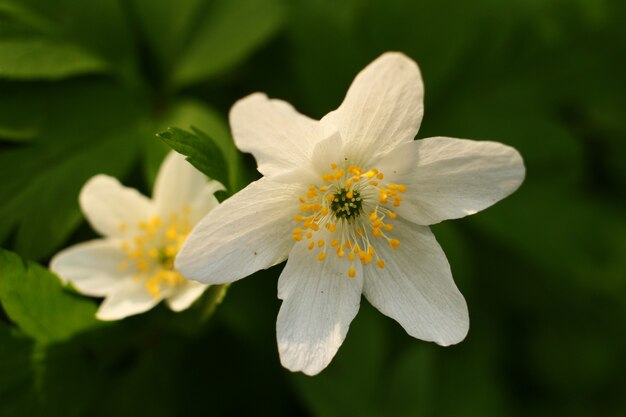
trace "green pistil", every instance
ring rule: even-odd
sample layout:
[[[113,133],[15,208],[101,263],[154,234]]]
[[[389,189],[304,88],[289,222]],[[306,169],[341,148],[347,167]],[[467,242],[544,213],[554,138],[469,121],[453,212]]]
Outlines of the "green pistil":
[[[358,191],[352,189],[352,198],[348,198],[347,194],[350,192],[343,187],[341,190],[334,194],[334,198],[331,203],[330,208],[337,219],[341,219],[352,220],[360,216],[362,212],[362,200]]]

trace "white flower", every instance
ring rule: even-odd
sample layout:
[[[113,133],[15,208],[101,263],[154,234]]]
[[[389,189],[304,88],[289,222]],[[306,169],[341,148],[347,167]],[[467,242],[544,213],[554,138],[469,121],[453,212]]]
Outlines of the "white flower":
[[[411,336],[449,346],[464,339],[470,325],[466,303],[453,281],[448,261],[427,225],[476,213],[512,193],[522,182],[525,172],[521,157],[513,148],[497,143],[438,137],[414,141],[423,115],[423,85],[417,64],[400,53],[385,53],[356,76],[341,106],[318,121],[299,114],[287,103],[257,93],[238,101],[231,110],[230,121],[237,147],[254,155],[263,178],[254,182],[219,206],[196,226],[175,260],[176,267],[189,278],[212,284],[231,282],[289,259],[278,281],[278,297],[283,300],[277,321],[277,337],[281,363],[290,370],[313,375],[324,369],[334,356],[358,310],[362,293],[375,308],[399,322]]]
[[[114,178],[104,175],[98,175],[90,179],[81,190],[79,201],[83,212],[90,223],[104,238],[75,245],[60,252],[51,261],[50,268],[64,280],[72,283],[75,288],[83,294],[105,298],[97,313],[97,317],[102,320],[114,320],[147,311],[164,299],[172,310],[179,311],[186,309],[201,295],[208,286],[194,281],[187,281],[173,266],[174,257],[193,226],[206,214],[219,204],[213,193],[223,188],[217,181],[207,182],[206,177],[192,166],[179,154],[171,152],[164,161],[157,176],[152,201],[133,189],[124,187]]]

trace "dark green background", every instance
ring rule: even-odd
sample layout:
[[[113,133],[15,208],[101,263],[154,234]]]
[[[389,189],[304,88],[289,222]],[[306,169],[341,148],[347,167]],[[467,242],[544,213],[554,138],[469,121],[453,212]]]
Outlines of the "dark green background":
[[[402,1],[398,0],[212,0],[0,0],[0,242],[4,248],[43,266],[57,250],[95,236],[78,211],[77,193],[88,177],[104,171],[149,194],[156,170],[167,148],[154,134],[169,126],[198,127],[213,137],[227,157],[232,192],[257,175],[251,156],[238,157],[227,134],[226,114],[235,100],[258,90],[290,102],[303,113],[318,118],[338,106],[355,74],[384,51],[400,50],[419,62],[426,88],[424,122],[417,138],[439,135],[499,141],[516,147],[526,159],[527,180],[513,196],[475,216],[432,227],[447,254],[457,283],[469,303],[471,326],[467,340],[447,349],[408,337],[400,326],[364,302],[338,355],[323,373],[313,378],[288,372],[279,365],[275,339],[276,281],[282,265],[235,283],[213,317],[202,323],[198,306],[178,315],[163,307],[116,323],[98,324],[91,319],[96,303],[62,290],[54,277],[6,252],[0,258],[0,383],[0,415],[119,416],[255,416],[626,416],[626,122],[626,2],[619,0]],[[15,312],[25,307],[49,322],[42,330]]]

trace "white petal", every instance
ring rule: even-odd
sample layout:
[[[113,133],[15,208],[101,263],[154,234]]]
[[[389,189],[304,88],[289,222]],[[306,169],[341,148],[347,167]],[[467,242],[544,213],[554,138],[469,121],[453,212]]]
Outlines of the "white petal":
[[[170,309],[176,312],[184,310],[191,306],[195,300],[199,298],[209,286],[193,281],[188,281],[188,282],[174,289],[172,293],[167,297],[166,302]]]
[[[142,195],[134,189],[122,186],[115,178],[105,175],[98,175],[91,178],[83,187],[79,196],[79,202],[83,212],[94,229],[103,235],[112,237],[123,236],[135,229],[139,222],[147,220],[156,214],[155,207],[151,200]]]
[[[265,94],[255,93],[240,100],[232,107],[229,117],[235,143],[240,150],[244,152],[252,153],[256,159],[259,171],[268,178],[304,165],[308,165],[312,151],[316,143],[330,136],[333,132],[325,128],[317,121],[309,118],[299,113],[289,104],[283,101],[274,99],[270,100]]]
[[[526,174],[522,158],[514,148],[495,142],[436,137],[415,141],[410,145],[413,149],[406,149],[406,153],[413,153],[417,163],[411,175],[405,178],[407,189],[405,199],[397,210],[398,214],[416,223],[424,225],[434,224],[446,219],[458,218],[473,214],[490,206],[514,192],[521,184]]]
[[[209,211],[219,204],[213,193],[223,188],[219,182],[215,181],[207,182],[206,176],[195,168],[181,155],[175,152],[170,152],[164,160],[160,168],[156,179],[153,196],[158,211],[162,216],[166,217],[173,213],[181,213],[185,207],[189,207],[193,216],[189,223],[194,224]]]
[[[296,225],[292,218],[298,211],[299,204],[298,197],[303,194],[300,186],[278,183],[263,178],[252,183],[213,210],[194,228],[176,257],[175,268],[187,278],[197,280],[207,284],[220,284],[235,281],[261,269],[267,268],[285,260],[293,244],[292,232]]]
[[[154,307],[162,299],[154,297],[146,288],[144,281],[138,281],[129,279],[113,293],[106,298],[100,306],[95,316],[101,320],[118,320],[126,317],[144,312]]]
[[[316,259],[316,254],[309,251],[305,242],[299,242],[291,252],[286,266],[279,279],[278,288],[278,297],[283,300],[277,319],[277,340],[282,365],[292,371],[300,371],[308,375],[315,375],[324,369],[330,362],[345,339],[350,323],[358,312],[363,285],[363,275],[360,264],[355,264],[357,275],[351,280],[347,274],[350,264],[345,259],[341,260],[333,254],[326,257],[325,261],[321,262]]]
[[[65,282],[71,282],[76,289],[84,294],[92,296],[104,296],[114,291],[132,275],[133,271],[126,269],[122,272],[119,266],[126,261],[126,256],[118,244],[110,240],[99,239],[72,246],[58,253],[50,262],[50,269],[54,272]],[[132,269],[132,264],[127,266]]]
[[[400,53],[393,52],[384,54],[370,64],[358,74],[351,85],[343,102],[339,108],[325,116],[321,121],[336,126],[350,149],[349,159],[358,165],[368,165],[376,155],[383,156],[400,144],[413,140],[421,123],[423,112],[423,84],[419,69],[414,61]]]
[[[466,335],[469,328],[469,320],[466,302],[454,283],[448,262],[441,248],[430,231],[428,227],[416,225],[412,223],[398,220],[394,229],[390,234],[401,242],[397,250],[392,250],[388,244],[377,245],[377,255],[386,262],[384,269],[369,267],[364,269],[365,278],[364,293],[369,302],[384,314],[398,321],[411,336],[424,340],[433,341],[444,346],[460,342]]]

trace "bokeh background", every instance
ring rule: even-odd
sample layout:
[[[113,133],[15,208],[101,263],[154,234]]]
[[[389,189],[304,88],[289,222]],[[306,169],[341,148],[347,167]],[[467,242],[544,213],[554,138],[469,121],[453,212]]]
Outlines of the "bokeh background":
[[[25,269],[0,268],[0,416],[97,416],[466,416],[626,416],[626,72],[626,2],[619,0],[476,0],[472,1],[406,0],[0,0],[0,245],[29,262]],[[365,300],[338,355],[323,373],[313,378],[287,372],[279,364],[275,338],[276,283],[282,264],[236,283],[210,320],[202,320],[201,306],[176,315],[161,305],[149,313],[114,323],[99,323],[79,315],[92,315],[98,302],[73,294],[43,269],[52,255],[68,245],[95,237],[79,211],[76,195],[87,178],[98,173],[112,174],[149,195],[157,168],[168,148],[154,135],[169,126],[201,128],[218,142],[230,166],[232,192],[258,176],[252,157],[234,151],[227,125],[227,110],[239,98],[258,90],[288,101],[305,114],[318,118],[338,106],[356,72],[388,49],[402,51],[420,64],[425,84],[425,116],[418,138],[438,135],[499,141],[516,147],[526,159],[527,179],[515,195],[474,216],[432,227],[447,254],[456,281],[468,302],[472,326],[466,341],[448,349],[410,338],[397,323],[374,310]],[[49,320],[39,328],[8,312],[16,304]]]

